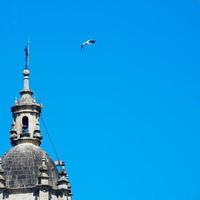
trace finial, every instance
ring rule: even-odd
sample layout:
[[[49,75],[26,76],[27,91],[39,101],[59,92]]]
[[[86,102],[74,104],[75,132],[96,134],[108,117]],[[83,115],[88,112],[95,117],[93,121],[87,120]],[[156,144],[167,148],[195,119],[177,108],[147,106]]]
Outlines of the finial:
[[[23,70],[24,82],[24,87],[22,91],[20,93],[21,95],[25,93],[27,94],[28,93],[31,95],[34,93],[30,90],[29,85],[29,78],[30,72],[28,68],[29,66],[29,56],[30,58],[29,46],[30,42],[28,41],[26,46],[25,47],[24,52],[25,50],[25,61],[26,61],[25,65],[25,69]]]
[[[43,177],[48,177],[48,172],[47,174],[48,170],[46,163],[46,158],[43,154],[42,160],[42,164],[40,168],[41,174],[40,176]]]
[[[49,182],[48,181],[49,177],[48,172],[48,168],[46,164],[46,160],[47,161],[45,156],[43,154],[42,160],[42,164],[40,168],[40,171],[41,173],[38,178],[39,178],[39,184],[44,185],[48,185]]]
[[[25,69],[28,69],[29,65],[29,61],[30,53],[29,49],[30,43],[28,39],[27,44],[28,45],[26,45],[24,50],[25,52]]]
[[[46,170],[47,166],[46,165],[46,157],[44,155],[42,158],[42,169],[45,170]]]
[[[64,164],[61,168],[61,172],[60,173],[61,175],[66,177],[67,173],[65,169],[65,168]]]

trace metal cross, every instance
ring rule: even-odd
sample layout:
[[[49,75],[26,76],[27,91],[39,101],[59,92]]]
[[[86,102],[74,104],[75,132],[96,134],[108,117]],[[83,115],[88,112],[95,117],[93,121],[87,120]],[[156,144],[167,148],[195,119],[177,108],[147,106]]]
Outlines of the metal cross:
[[[30,42],[28,41],[26,46],[25,47],[24,52],[25,50],[25,69],[28,69],[29,65],[29,56],[30,58],[29,48]]]

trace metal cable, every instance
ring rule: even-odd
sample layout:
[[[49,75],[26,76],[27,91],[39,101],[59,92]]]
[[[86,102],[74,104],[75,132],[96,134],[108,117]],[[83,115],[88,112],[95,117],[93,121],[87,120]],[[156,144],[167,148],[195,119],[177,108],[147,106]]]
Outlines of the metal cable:
[[[54,151],[58,160],[59,161],[60,161],[58,153],[52,139],[51,140],[51,135],[50,135],[46,125],[43,119],[42,115],[41,114],[40,118],[44,128],[46,132],[51,145],[52,145]]]

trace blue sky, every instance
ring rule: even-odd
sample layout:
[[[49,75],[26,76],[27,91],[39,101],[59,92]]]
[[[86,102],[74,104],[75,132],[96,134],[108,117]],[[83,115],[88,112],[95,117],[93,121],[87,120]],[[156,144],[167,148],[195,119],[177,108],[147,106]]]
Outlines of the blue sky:
[[[31,88],[35,93],[36,99],[44,105],[43,116],[61,159],[65,160],[71,181],[74,200],[94,200],[109,199],[122,200],[195,200],[200,198],[200,77],[200,0],[170,0],[166,1],[156,0],[149,1],[145,0],[139,1],[131,0],[71,1],[73,0],[41,1],[9,0],[0,2],[0,38],[1,43],[0,54],[0,89],[1,93],[0,104],[0,132],[1,138],[0,151],[1,155],[10,148],[9,139],[9,131],[12,119],[10,109],[15,97],[22,88],[22,72],[24,64],[24,47],[28,37],[31,43]],[[55,154],[43,129],[44,138],[42,147],[56,160]],[[96,45],[87,48],[81,53],[79,44],[90,38],[96,39]]]

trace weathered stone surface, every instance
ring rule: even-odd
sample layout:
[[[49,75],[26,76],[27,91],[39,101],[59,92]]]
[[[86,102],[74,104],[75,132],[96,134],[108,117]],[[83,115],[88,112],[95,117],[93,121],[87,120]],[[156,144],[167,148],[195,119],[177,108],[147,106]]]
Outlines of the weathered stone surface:
[[[2,158],[2,167],[4,170],[4,174],[6,181],[6,187],[9,188],[29,188],[34,187],[36,186],[38,182],[38,178],[40,174],[40,170],[39,170],[42,165],[42,158],[46,156],[46,164],[48,169],[49,181],[49,185],[54,188],[58,187],[56,186],[58,179],[58,172],[54,163],[48,155],[39,147],[30,143],[23,143],[25,144],[20,144],[10,149]]]
[[[35,200],[36,199],[34,195],[32,194],[34,193],[23,193],[21,194],[10,194],[8,199],[11,200]]]

